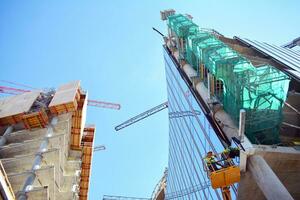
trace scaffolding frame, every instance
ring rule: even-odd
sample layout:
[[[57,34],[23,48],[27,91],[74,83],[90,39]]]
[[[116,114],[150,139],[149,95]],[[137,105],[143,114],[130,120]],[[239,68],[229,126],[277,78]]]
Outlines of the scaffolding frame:
[[[246,58],[221,41],[214,35],[201,29],[188,17],[181,14],[175,14],[168,17],[167,21],[170,37],[174,37],[179,51],[179,59],[184,59],[196,70],[200,78],[207,87],[207,72],[212,75],[211,87],[212,92],[223,105],[224,110],[230,115],[234,122],[238,125],[240,109],[246,109],[246,134],[252,143],[273,144],[279,142],[279,126],[282,121],[282,108],[286,98],[290,79],[287,75],[268,64],[264,64],[259,66],[255,66]],[[223,89],[216,88],[221,86]],[[214,90],[218,90],[215,94]]]

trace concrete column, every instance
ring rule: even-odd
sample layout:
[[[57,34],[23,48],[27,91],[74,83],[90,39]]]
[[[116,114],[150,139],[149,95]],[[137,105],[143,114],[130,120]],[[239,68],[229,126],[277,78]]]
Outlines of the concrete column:
[[[37,153],[36,154],[33,165],[32,166],[30,174],[27,177],[23,186],[22,190],[19,194],[18,196],[18,200],[25,200],[27,199],[26,192],[31,189],[36,177],[36,173],[34,172],[39,169],[42,162],[43,157],[42,154],[43,152],[47,151],[49,142],[49,138],[54,135],[53,134],[54,130],[53,130],[54,125],[56,125],[58,120],[57,117],[54,117],[51,121],[51,122],[48,126],[46,134],[41,144]]]
[[[263,158],[259,155],[254,155],[249,157],[248,158],[248,162],[247,167],[251,174],[253,178],[254,179],[266,198],[269,200],[293,200],[292,196],[290,194],[285,187],[281,182],[273,171]]]
[[[211,98],[211,77],[210,73],[207,73],[207,80],[208,84],[207,82],[208,86],[207,84],[208,96],[209,101]]]
[[[240,139],[241,142],[244,142],[244,137],[245,127],[246,111],[243,109],[240,110],[239,125],[239,132],[238,132]]]
[[[0,146],[4,146],[6,144],[7,140],[6,136],[7,137],[10,133],[11,134],[13,130],[13,126],[9,126],[6,130],[4,134],[2,135],[4,136],[0,136]]]

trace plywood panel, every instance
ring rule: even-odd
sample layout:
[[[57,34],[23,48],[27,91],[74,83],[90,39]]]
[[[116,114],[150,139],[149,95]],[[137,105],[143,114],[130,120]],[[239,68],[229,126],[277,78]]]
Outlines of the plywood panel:
[[[43,108],[36,112],[31,113],[24,115],[23,116],[23,120],[24,124],[27,129],[38,128],[45,128],[48,123],[48,117],[44,108]]]
[[[28,92],[18,95],[6,98],[0,100],[0,118],[4,118],[7,117],[24,113],[29,111],[34,102],[37,98],[40,95],[41,91],[31,91],[33,92]]]
[[[80,81],[76,81],[60,86],[57,90],[52,100],[49,105],[49,107],[54,106],[56,106],[62,104],[66,104],[72,102],[73,102],[76,97],[77,92],[80,86]]]
[[[80,195],[80,200],[83,200],[88,199],[89,178],[91,173],[91,168],[93,152],[93,146],[95,130],[95,127],[91,125],[92,126],[89,126],[84,129],[85,133],[85,134],[82,140],[83,142],[83,152],[81,170],[80,190],[79,197]]]

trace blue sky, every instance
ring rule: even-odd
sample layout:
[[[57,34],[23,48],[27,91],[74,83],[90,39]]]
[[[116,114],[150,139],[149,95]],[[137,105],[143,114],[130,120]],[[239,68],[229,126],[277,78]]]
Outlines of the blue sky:
[[[261,1],[257,0],[247,1],[178,1],[80,1],[21,1],[1,0],[0,5],[0,79],[15,81],[40,88],[55,87],[72,80],[82,80],[82,88],[89,90],[89,98],[122,103],[122,109],[118,111],[101,109],[89,107],[87,122],[97,125],[96,144],[105,144],[108,150],[95,153],[94,157],[90,189],[90,199],[101,199],[103,194],[149,197],[155,185],[162,175],[167,164],[168,152],[168,120],[166,111],[161,112],[137,124],[123,130],[118,133],[114,132],[114,126],[134,115],[167,100],[161,37],[150,29],[153,26],[166,33],[165,24],[160,20],[159,11],[164,9],[173,8],[178,12],[191,14],[198,26],[213,28],[225,35],[231,37],[235,35],[281,45],[299,36],[300,30],[299,1]]]

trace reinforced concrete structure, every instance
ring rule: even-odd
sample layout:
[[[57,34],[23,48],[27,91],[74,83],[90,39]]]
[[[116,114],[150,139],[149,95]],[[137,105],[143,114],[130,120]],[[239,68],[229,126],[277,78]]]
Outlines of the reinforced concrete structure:
[[[80,86],[80,82],[77,81],[60,86],[57,90],[43,91],[33,91],[0,99],[0,170],[0,199],[20,199],[41,200],[88,199],[89,180],[91,173],[91,167],[95,130],[95,126],[91,125],[86,125],[87,94]]]
[[[163,47],[168,95],[169,125],[169,157],[168,172],[166,182],[165,199],[179,198],[184,199],[222,199],[221,190],[213,190],[203,160],[209,150],[217,154],[230,145],[233,137],[239,138],[246,151],[240,152],[240,159],[233,161],[241,168],[241,181],[231,186],[231,199],[300,199],[299,183],[300,179],[300,112],[300,57],[299,53],[289,49],[238,37],[228,38],[213,30],[199,28],[192,20],[190,15],[176,14],[174,10],[166,10],[161,12],[161,18],[167,22],[168,35],[164,37],[165,43]],[[183,113],[175,116],[171,113]]]

